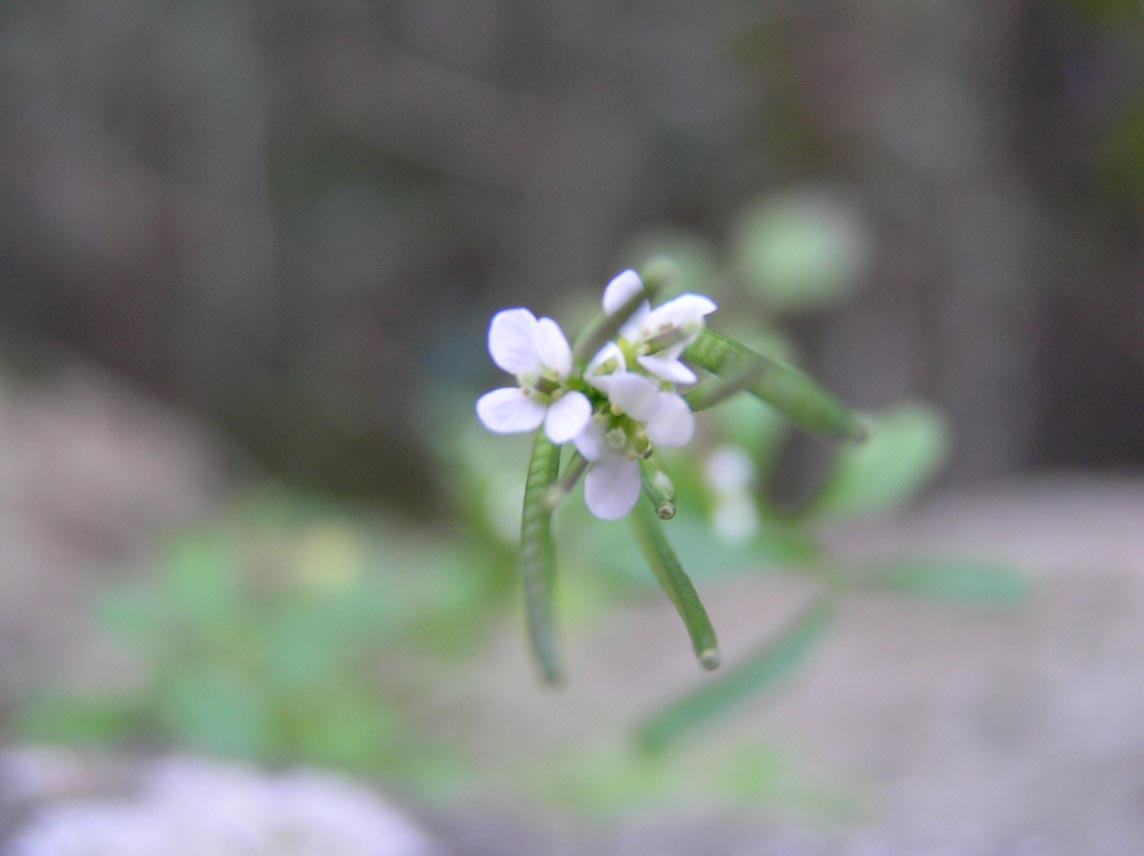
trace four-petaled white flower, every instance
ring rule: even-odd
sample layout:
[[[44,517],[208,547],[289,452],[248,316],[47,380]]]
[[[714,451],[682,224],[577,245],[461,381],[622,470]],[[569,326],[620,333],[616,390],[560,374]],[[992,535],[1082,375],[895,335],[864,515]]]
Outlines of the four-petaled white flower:
[[[577,449],[592,465],[585,478],[585,501],[592,513],[601,519],[612,520],[625,516],[637,501],[641,490],[640,459],[652,446],[681,447],[689,443],[694,431],[694,417],[686,402],[675,393],[663,391],[649,378],[622,370],[605,378],[610,407],[593,418],[585,429],[573,439]]]
[[[704,326],[704,317],[717,309],[715,302],[702,295],[685,293],[653,309],[644,300],[620,329],[620,348],[629,352],[647,372],[665,381],[680,384],[694,383],[697,379],[693,371],[680,360],[685,349],[698,337]],[[611,280],[605,288],[603,302],[604,311],[611,315],[642,290],[643,284],[635,270],[625,270]]]
[[[516,308],[498,312],[492,319],[488,334],[488,349],[495,364],[516,377],[519,386],[501,388],[488,392],[477,401],[476,412],[483,426],[496,433],[519,433],[531,431],[544,424],[546,434],[553,443],[562,444],[571,440],[589,424],[592,412],[591,402],[582,392],[568,389],[565,384],[572,371],[572,352],[567,340],[555,321],[546,317],[538,319],[527,309]]]
[[[495,433],[525,433],[543,425],[546,435],[557,445],[573,440],[580,454],[591,463],[585,478],[585,501],[595,516],[610,520],[626,516],[641,493],[640,459],[648,456],[654,446],[679,447],[688,444],[694,431],[694,417],[686,401],[673,391],[675,384],[695,383],[697,375],[680,360],[684,351],[702,332],[705,316],[717,309],[713,301],[700,294],[684,294],[653,309],[644,299],[619,330],[617,340],[602,347],[581,374],[574,375],[572,350],[557,323],[548,317],[538,319],[525,308],[506,309],[493,316],[488,335],[488,349],[496,365],[515,376],[518,386],[496,389],[481,396],[476,405],[478,419]],[[603,294],[604,311],[613,315],[644,288],[637,272],[625,270],[610,281]]]

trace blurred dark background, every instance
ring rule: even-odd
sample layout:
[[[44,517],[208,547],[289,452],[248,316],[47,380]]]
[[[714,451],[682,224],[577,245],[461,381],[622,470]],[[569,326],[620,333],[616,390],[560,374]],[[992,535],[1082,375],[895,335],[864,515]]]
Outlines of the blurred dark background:
[[[1128,0],[898,4],[882,2],[663,3],[482,0],[231,2],[9,2],[0,13],[0,334],[10,366],[35,367],[65,354],[96,362],[151,393],[204,415],[268,470],[310,487],[384,501],[424,516],[446,510],[424,438],[427,394],[445,382],[477,391],[495,378],[483,350],[486,319],[498,307],[517,303],[553,313],[573,291],[593,296],[616,269],[641,262],[625,251],[647,229],[683,228],[721,245],[742,207],[768,193],[817,188],[853,201],[870,236],[871,260],[852,299],[823,313],[786,319],[808,367],[858,407],[915,395],[936,401],[950,417],[958,443],[947,478],[962,482],[1049,466],[1119,467],[1144,464],[1144,240],[1144,7]]]

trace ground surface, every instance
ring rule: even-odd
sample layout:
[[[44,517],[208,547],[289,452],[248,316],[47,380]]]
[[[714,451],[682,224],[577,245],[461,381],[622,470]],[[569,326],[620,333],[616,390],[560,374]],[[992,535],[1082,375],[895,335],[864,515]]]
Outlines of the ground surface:
[[[766,752],[779,783],[751,804],[697,796],[673,806],[661,802],[591,819],[530,799],[510,773],[548,755],[623,744],[633,722],[699,679],[672,611],[656,602],[635,604],[568,636],[570,685],[557,694],[537,691],[515,626],[493,638],[479,665],[423,701],[434,729],[479,765],[510,772],[489,782],[488,795],[451,805],[404,807],[447,854],[631,854],[759,856],[766,854],[1100,854],[1134,856],[1144,849],[1144,480],[1063,473],[937,497],[903,518],[835,533],[834,547],[851,558],[918,553],[1003,558],[1025,569],[1033,583],[1032,601],[1017,611],[993,611],[885,595],[852,598],[808,667],[779,694],[752,702],[681,750],[697,769],[728,746]],[[9,707],[44,669],[67,669],[70,650],[85,638],[82,604],[93,579],[145,556],[163,531],[211,515],[233,482],[232,459],[208,433],[93,374],[66,373],[51,387],[0,386],[0,564],[1,703]],[[805,603],[810,590],[798,582],[770,577],[712,583],[703,590],[729,663]],[[67,803],[76,791],[66,788],[37,795],[37,812]],[[0,795],[11,834],[16,819],[11,790]]]

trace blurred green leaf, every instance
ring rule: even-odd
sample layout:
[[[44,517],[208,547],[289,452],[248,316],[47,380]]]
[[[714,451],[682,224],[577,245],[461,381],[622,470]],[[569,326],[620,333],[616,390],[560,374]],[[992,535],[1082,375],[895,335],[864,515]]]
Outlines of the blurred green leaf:
[[[138,585],[126,585],[108,591],[98,600],[97,607],[98,619],[101,624],[120,636],[130,639],[144,639],[161,638],[165,627],[169,627],[170,606],[155,588]]]
[[[664,228],[644,233],[628,244],[620,257],[630,259],[648,259],[656,257],[670,258],[678,267],[678,275],[671,285],[674,292],[697,292],[710,295],[719,273],[718,250],[712,242],[696,233],[680,229]]]
[[[190,666],[169,675],[157,701],[160,720],[166,731],[176,736],[184,744],[214,753],[267,760],[273,747],[273,719],[264,697],[252,682],[251,677],[226,664],[208,662]]]
[[[227,538],[221,535],[190,535],[179,540],[170,547],[162,563],[163,582],[166,595],[180,615],[200,624],[220,624],[232,621],[242,599],[240,581],[232,545]]]
[[[303,693],[312,687],[322,685],[325,678],[333,672],[340,656],[344,656],[348,641],[344,630],[323,611],[298,605],[294,609],[276,610],[264,617],[265,626],[264,637],[265,677],[271,684],[284,692]]]
[[[833,471],[811,505],[810,511],[837,517],[859,517],[879,514],[909,501],[937,474],[949,451],[950,439],[945,420],[935,408],[922,403],[905,403],[889,408],[874,418],[868,439],[863,443],[839,449]]]
[[[647,751],[660,751],[686,734],[726,714],[747,700],[771,689],[803,663],[830,625],[834,611],[832,597],[822,596],[798,615],[775,637],[767,641],[718,677],[708,680],[696,690],[669,705],[643,723],[637,731],[638,742]]]
[[[757,745],[740,747],[730,758],[723,769],[720,785],[733,798],[752,801],[771,799],[783,789],[794,773],[789,762],[773,747]]]
[[[334,765],[351,769],[367,769],[381,759],[389,759],[402,742],[404,736],[395,713],[371,694],[350,684],[336,684],[326,681],[322,695],[300,700],[283,713],[291,715],[290,748],[312,762]]]
[[[870,238],[856,211],[843,199],[822,193],[804,192],[785,196],[768,198],[747,209],[740,215],[733,234],[733,263],[738,273],[771,310],[777,312],[813,311],[834,304],[851,293],[865,271],[870,253]]]
[[[906,558],[868,566],[862,570],[863,586],[881,588],[945,600],[966,602],[999,607],[1018,606],[1028,601],[1031,593],[1031,585],[1026,575],[1016,568],[997,561],[949,558]]]
[[[659,806],[676,802],[680,790],[686,786],[686,774],[657,758],[651,758],[626,751],[622,747],[606,746],[586,752],[581,751],[564,760],[553,769],[543,771],[544,779],[538,786],[551,792],[559,802],[593,814],[615,815],[641,807]]]
[[[18,727],[25,739],[76,744],[114,742],[128,737],[138,730],[139,720],[134,704],[102,699],[48,698],[29,703],[20,713]]]

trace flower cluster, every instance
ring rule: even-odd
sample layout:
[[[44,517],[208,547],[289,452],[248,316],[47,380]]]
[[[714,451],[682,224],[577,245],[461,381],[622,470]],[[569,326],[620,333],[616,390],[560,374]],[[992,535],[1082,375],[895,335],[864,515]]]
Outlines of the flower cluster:
[[[641,491],[640,460],[648,458],[655,447],[682,447],[691,440],[695,426],[691,409],[677,391],[680,386],[695,383],[698,377],[681,359],[686,348],[702,333],[705,317],[717,308],[713,301],[699,294],[683,294],[653,309],[647,300],[640,301],[619,327],[614,341],[607,342],[582,366],[573,358],[573,351],[558,324],[549,317],[538,318],[525,308],[508,309],[495,314],[489,327],[488,348],[495,365],[514,376],[517,385],[489,391],[477,401],[476,413],[485,428],[496,433],[521,433],[543,428],[549,440],[560,446],[571,441],[587,465],[584,500],[595,516],[609,520],[624,517],[637,502]],[[628,269],[610,281],[603,294],[603,311],[613,318],[634,303],[645,288],[637,272]]]

